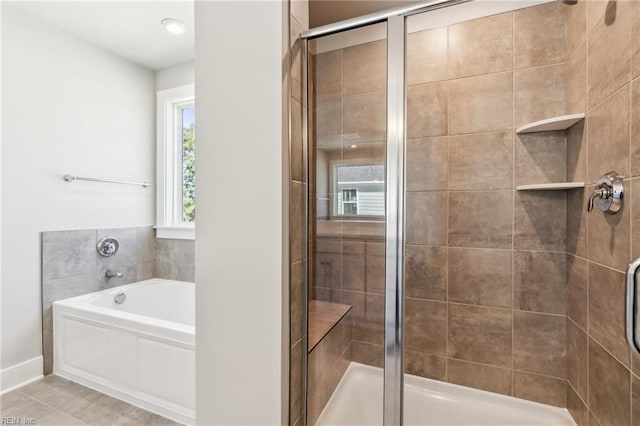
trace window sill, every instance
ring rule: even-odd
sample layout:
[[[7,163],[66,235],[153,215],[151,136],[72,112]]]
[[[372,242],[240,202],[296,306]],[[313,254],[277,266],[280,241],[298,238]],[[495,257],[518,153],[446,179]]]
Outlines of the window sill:
[[[195,240],[195,225],[185,225],[183,226],[156,226],[156,237],[160,239],[174,239]]]

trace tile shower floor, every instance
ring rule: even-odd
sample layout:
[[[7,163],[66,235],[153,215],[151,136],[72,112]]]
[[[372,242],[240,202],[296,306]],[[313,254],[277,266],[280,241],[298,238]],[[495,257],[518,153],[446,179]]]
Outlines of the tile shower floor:
[[[12,423],[25,425],[32,424],[37,426],[100,425],[138,425],[142,426],[161,425],[169,425],[176,426],[180,424],[83,386],[54,375],[49,375],[43,379],[3,395],[0,402],[0,413],[2,417],[2,424],[8,424],[6,417],[17,417],[21,423]]]

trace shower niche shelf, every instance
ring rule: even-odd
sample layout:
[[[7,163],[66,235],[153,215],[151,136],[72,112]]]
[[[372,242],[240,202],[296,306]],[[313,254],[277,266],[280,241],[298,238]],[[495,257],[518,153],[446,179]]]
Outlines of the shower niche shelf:
[[[517,129],[516,134],[522,134],[538,132],[557,131],[567,130],[572,126],[586,118],[584,113],[578,113],[576,114],[564,115],[550,118],[527,124]]]
[[[519,191],[555,191],[584,188],[585,184],[584,182],[564,182],[560,183],[533,184],[527,185],[521,185],[516,188]]]

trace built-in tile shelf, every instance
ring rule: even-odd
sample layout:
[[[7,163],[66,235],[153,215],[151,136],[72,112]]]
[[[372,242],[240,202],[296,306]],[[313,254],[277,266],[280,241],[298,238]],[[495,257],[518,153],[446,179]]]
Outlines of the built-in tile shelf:
[[[585,113],[576,113],[578,114],[573,114],[554,117],[531,123],[525,125],[517,129],[516,133],[521,134],[538,132],[557,131],[566,130],[577,123],[583,120],[585,117]]]
[[[517,186],[517,191],[554,191],[584,188],[585,184],[584,182],[564,182],[560,183],[555,183],[537,184],[523,185]]]

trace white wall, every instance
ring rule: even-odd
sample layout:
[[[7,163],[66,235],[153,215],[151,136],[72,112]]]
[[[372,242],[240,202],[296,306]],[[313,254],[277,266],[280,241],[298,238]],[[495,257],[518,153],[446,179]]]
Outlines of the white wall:
[[[127,180],[154,180],[155,108],[155,77],[153,72],[131,63],[20,13],[3,2],[2,7],[2,231],[1,348],[2,388],[6,389],[14,381],[39,371],[34,369],[41,354],[40,231],[149,225],[154,224],[154,189],[84,182],[65,183],[62,179],[64,173]],[[31,373],[18,374],[20,367]]]
[[[156,74],[156,89],[158,91],[182,86],[192,84],[194,84],[194,65],[192,61],[187,63],[181,64],[157,71]]]
[[[2,253],[2,243],[2,198],[3,198],[1,189],[2,183],[2,140],[2,92],[2,85],[3,65],[2,44],[1,40],[3,25],[2,26],[3,16],[3,8],[1,3],[0,5],[0,321],[2,321],[1,315],[2,305],[2,284],[3,280]],[[2,369],[1,365],[2,361],[2,352],[1,348],[2,344],[2,337],[1,322],[0,324],[0,373]],[[1,372],[0,375],[0,393],[3,388],[2,386],[3,380]]]
[[[288,357],[288,339],[283,331],[283,291],[287,257],[282,237],[287,235],[284,149],[285,123],[283,84],[283,61],[286,48],[285,5],[280,1],[196,2],[196,104],[198,125],[197,186],[198,214],[196,235],[197,423],[204,425],[276,425],[286,421],[286,412],[282,406],[286,388],[283,384],[283,364]],[[221,200],[234,200],[233,208],[221,208]]]

